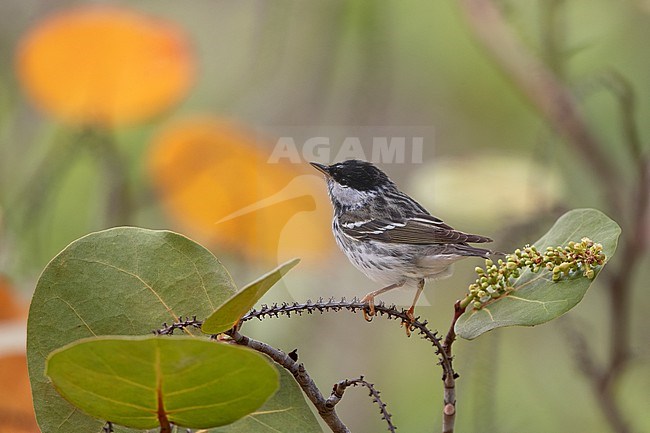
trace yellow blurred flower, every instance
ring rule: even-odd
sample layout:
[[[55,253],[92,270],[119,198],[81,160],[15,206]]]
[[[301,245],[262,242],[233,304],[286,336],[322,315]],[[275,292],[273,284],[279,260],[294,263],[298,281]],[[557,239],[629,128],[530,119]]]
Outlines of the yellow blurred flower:
[[[18,47],[16,63],[18,77],[29,95],[37,106],[58,119],[69,122],[104,126],[108,127],[141,121],[158,114],[181,100],[186,94],[193,81],[195,66],[195,60],[185,32],[177,26],[169,22],[153,18],[135,11],[111,6],[87,6],[64,11],[45,18],[24,35]]]
[[[323,258],[334,245],[330,231],[331,213],[322,181],[304,165],[287,163],[271,164],[267,162],[271,149],[260,142],[253,133],[230,121],[209,117],[195,117],[172,123],[155,138],[148,159],[149,171],[165,209],[183,226],[183,230],[203,242],[241,253],[250,258],[275,262],[299,255],[308,261]]]

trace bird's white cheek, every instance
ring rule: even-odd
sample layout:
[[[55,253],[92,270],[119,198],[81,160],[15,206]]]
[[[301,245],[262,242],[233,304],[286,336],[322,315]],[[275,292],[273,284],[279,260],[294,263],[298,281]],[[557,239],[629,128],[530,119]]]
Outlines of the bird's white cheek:
[[[367,192],[361,192],[352,188],[342,186],[334,182],[332,182],[329,186],[330,195],[333,201],[337,201],[342,206],[353,208],[364,205],[374,194]]]

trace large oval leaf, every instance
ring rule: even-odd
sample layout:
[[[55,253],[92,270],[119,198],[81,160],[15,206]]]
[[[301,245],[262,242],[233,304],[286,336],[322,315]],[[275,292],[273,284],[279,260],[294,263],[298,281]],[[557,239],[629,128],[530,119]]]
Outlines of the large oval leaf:
[[[582,298],[593,281],[583,276],[563,277],[557,281],[552,281],[552,273],[541,269],[538,274],[526,269],[512,285],[515,291],[478,310],[470,309],[459,318],[455,326],[456,334],[463,338],[472,339],[492,329],[508,326],[532,326],[547,322],[563,314],[575,306]],[[540,252],[548,247],[565,246],[571,241],[579,242],[583,236],[603,245],[603,251],[609,260],[615,252],[621,229],[616,223],[601,212],[593,209],[577,209],[568,212],[559,218],[550,230],[534,244]]]
[[[100,335],[143,335],[159,327],[164,322],[173,322],[178,316],[190,314],[205,318],[236,291],[230,275],[217,259],[203,247],[180,235],[171,232],[125,227],[93,233],[73,242],[50,262],[39,279],[31,304],[28,322],[27,355],[35,409],[39,425],[43,433],[84,433],[101,431],[103,423],[80,412],[59,395],[44,374],[46,356],[55,349],[78,339]]]
[[[264,275],[246,286],[230,298],[209,317],[204,322],[201,328],[203,332],[210,334],[217,334],[228,330],[233,327],[236,322],[253,307],[256,302],[276,283],[292,268],[299,262],[299,259],[292,259]]]
[[[210,430],[210,433],[323,433],[318,421],[310,409],[302,391],[291,374],[283,368],[278,366],[280,377],[280,388],[261,408],[230,425]]]
[[[259,408],[278,388],[278,373],[266,357],[243,347],[218,343],[195,337],[149,337],[99,337],[81,340],[54,351],[47,359],[47,373],[59,393],[76,406],[92,416],[126,426],[141,429],[152,429],[168,423],[190,428],[207,428],[229,424]]]

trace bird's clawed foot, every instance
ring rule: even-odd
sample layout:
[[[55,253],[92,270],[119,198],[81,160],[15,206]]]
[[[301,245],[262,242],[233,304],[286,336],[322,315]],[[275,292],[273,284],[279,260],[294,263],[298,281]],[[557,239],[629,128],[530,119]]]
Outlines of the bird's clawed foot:
[[[368,304],[362,309],[364,318],[367,322],[371,322],[376,313],[374,302],[374,297],[372,294],[368,294],[361,299],[361,302]]]
[[[414,311],[414,306],[412,306],[407,310],[406,314],[407,318],[401,322],[401,327],[402,325],[405,329],[407,337],[410,337],[411,333],[415,328],[413,324],[415,320]]]

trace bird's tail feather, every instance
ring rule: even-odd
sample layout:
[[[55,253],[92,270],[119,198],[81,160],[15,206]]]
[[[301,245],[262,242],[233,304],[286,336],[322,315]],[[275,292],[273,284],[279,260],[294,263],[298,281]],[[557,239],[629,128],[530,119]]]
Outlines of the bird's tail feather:
[[[469,245],[459,244],[454,245],[456,250],[459,255],[467,256],[471,256],[482,257],[486,259],[491,258],[495,256],[503,255],[502,253],[496,252],[488,249],[480,248]]]

